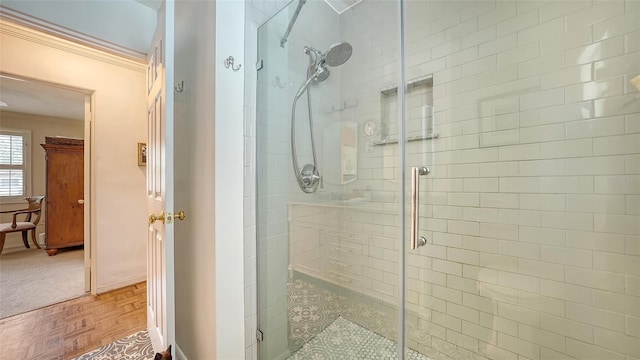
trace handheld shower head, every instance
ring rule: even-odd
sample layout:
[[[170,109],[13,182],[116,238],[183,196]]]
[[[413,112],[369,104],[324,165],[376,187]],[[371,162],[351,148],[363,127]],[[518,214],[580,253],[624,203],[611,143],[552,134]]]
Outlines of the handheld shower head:
[[[329,69],[323,66],[320,66],[314,75],[314,79],[316,82],[320,82],[324,81],[329,77],[330,73]]]
[[[297,100],[305,91],[310,85],[313,81],[317,82],[321,82],[325,80],[329,77],[330,73],[328,69],[322,64],[316,66],[309,69],[309,74],[307,79],[303,85],[298,89],[294,98]],[[311,73],[314,68],[315,72]]]
[[[324,62],[322,62],[318,64],[312,64],[308,69],[307,75],[312,78],[316,83],[324,81],[329,77],[330,73],[329,69],[326,66]]]

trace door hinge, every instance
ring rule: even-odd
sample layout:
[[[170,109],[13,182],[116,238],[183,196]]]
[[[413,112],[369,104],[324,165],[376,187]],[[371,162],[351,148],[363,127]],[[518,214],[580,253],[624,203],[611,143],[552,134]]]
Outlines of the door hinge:
[[[262,331],[258,329],[257,329],[256,333],[256,337],[257,341],[261,341],[260,342],[264,340],[264,336]]]
[[[262,69],[263,67],[263,60],[259,60],[256,64],[256,71],[258,71]]]

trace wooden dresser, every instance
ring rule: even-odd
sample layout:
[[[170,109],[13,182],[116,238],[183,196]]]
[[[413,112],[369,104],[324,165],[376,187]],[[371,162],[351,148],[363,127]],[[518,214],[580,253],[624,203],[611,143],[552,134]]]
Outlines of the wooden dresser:
[[[46,251],[51,256],[56,254],[60,248],[82,245],[84,244],[84,211],[83,207],[84,197],[84,141],[80,139],[75,139],[55,137],[45,137],[45,144],[41,144],[46,154],[46,193],[45,210],[46,218],[45,235]]]

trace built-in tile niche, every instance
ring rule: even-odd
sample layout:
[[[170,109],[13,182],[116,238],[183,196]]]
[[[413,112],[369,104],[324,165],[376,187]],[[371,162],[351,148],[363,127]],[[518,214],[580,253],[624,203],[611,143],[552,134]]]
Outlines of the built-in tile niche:
[[[411,141],[416,140],[423,140],[439,137],[433,132],[434,122],[433,93],[433,78],[431,74],[420,78],[414,79],[408,82],[405,92],[406,124],[406,128],[407,140]],[[384,145],[398,142],[398,91],[397,87],[384,88],[380,92],[380,122],[379,139],[373,143],[376,145]]]

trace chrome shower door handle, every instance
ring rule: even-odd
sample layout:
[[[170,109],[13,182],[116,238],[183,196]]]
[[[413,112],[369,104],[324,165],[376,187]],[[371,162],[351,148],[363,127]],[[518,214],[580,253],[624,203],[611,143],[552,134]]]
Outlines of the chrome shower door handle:
[[[410,229],[411,249],[414,250],[426,244],[426,238],[419,235],[419,175],[427,175],[430,173],[430,169],[426,167],[411,167],[411,223]]]

